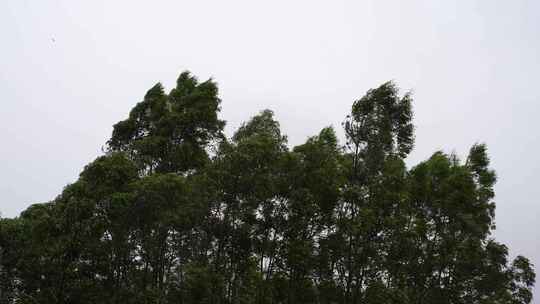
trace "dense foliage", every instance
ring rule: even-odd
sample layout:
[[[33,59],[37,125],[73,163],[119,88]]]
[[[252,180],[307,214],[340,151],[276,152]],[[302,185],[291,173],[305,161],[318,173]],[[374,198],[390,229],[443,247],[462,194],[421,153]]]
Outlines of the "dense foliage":
[[[175,88],[167,95],[160,83],[149,90],[144,99],[132,109],[127,119],[116,124],[105,154],[86,166],[77,181],[69,186],[52,202],[32,205],[16,219],[0,219],[0,303],[198,303],[228,304],[239,303],[479,303],[530,303],[535,274],[528,260],[520,256],[509,262],[507,247],[493,240],[494,218],[493,187],[496,179],[484,145],[473,145],[466,160],[440,152],[409,170],[403,161],[413,148],[412,99],[409,93],[401,96],[392,81],[381,85],[353,103],[351,112],[345,119],[346,144],[340,145],[332,128],[325,128],[302,144],[291,149],[271,111],[265,110],[240,127],[230,140],[223,135],[224,122],[218,118],[220,103],[217,86],[212,80],[200,82],[188,73],[181,73]]]

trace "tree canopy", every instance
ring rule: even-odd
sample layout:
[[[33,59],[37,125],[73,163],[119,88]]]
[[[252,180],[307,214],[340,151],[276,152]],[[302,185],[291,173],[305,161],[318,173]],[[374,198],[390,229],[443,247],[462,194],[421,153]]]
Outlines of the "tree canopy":
[[[160,83],[152,87],[125,119],[115,124],[104,154],[85,167],[77,181],[69,185],[51,202],[33,205],[13,219],[0,219],[0,303],[126,303],[237,304],[319,303],[354,304],[359,303],[448,304],[525,304],[531,302],[535,275],[532,264],[523,255],[511,260],[507,247],[493,239],[495,209],[494,196],[495,172],[491,169],[486,145],[474,144],[464,161],[456,155],[437,151],[427,160],[409,169],[404,161],[413,148],[414,137],[412,97],[409,93],[401,94],[393,82],[384,83],[354,102],[343,124],[347,140],[341,145],[332,127],[327,127],[301,145],[290,148],[272,111],[264,110],[245,123],[228,139],[223,133],[225,122],[219,118],[220,100],[216,83],[212,80],[201,82],[185,71],[179,77],[175,88],[167,94]]]

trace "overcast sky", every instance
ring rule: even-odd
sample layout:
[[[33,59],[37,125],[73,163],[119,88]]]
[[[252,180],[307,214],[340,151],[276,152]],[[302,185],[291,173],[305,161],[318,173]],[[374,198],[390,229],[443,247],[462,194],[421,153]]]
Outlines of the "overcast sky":
[[[31,204],[51,200],[69,183],[74,182],[82,168],[100,154],[114,123],[125,118],[133,105],[158,81],[171,90],[180,71],[188,69],[203,80],[212,77],[218,82],[223,103],[221,117],[229,122],[226,129],[229,135],[245,120],[266,107],[274,110],[291,145],[299,144],[325,126],[332,125],[342,133],[340,124],[353,102],[368,89],[394,79],[404,91],[413,90],[415,101],[416,148],[408,160],[409,167],[427,158],[436,150],[453,151],[464,157],[474,142],[487,142],[493,166],[500,178],[496,188],[496,238],[510,246],[512,255],[521,254],[528,256],[540,271],[539,186],[540,110],[540,1],[471,1],[313,1],[127,1],[46,1],[2,0],[0,4],[0,183],[0,210],[4,217],[14,217]]]

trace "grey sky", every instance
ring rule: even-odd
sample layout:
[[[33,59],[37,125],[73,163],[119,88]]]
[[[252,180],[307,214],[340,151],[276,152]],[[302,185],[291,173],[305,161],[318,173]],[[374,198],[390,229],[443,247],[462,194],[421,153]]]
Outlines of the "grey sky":
[[[540,230],[536,219],[540,217],[539,157],[540,139],[537,125],[540,114],[540,1],[474,1],[470,0],[454,1],[253,1],[42,1],[3,0],[0,4],[0,127],[3,134],[0,144],[0,210],[4,216],[13,217],[32,203],[50,201],[69,183],[74,181],[84,165],[99,155],[114,123],[126,117],[129,110],[155,82],[160,81],[170,90],[180,71],[188,69],[203,80],[211,76],[218,81],[223,101],[222,118],[228,121],[227,131],[230,135],[240,123],[264,108],[274,109],[292,145],[299,144],[325,126],[333,125],[338,129],[352,102],[370,88],[392,79],[404,90],[413,89],[415,98],[416,147],[408,162],[412,166],[439,149],[464,156],[473,142],[486,142],[499,178],[497,188],[497,239],[507,244],[513,254],[527,255],[540,268]]]

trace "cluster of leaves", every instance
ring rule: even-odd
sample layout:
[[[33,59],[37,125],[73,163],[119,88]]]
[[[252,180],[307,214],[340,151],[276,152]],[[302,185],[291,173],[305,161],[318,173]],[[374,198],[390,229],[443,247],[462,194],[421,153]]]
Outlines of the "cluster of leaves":
[[[158,83],[130,113],[129,118],[116,124],[106,154],[87,165],[76,182],[70,185],[52,202],[32,205],[16,219],[0,219],[0,303],[210,303],[214,304],[253,303],[450,303],[507,304],[530,303],[535,274],[528,260],[520,255],[510,263],[507,246],[495,242],[490,233],[494,227],[493,185],[496,179],[483,144],[473,146],[466,161],[440,152],[408,171],[403,161],[413,147],[411,95],[399,96],[397,87],[390,82],[370,91],[354,103],[344,123],[347,143],[341,147],[332,128],[326,128],[303,144],[290,149],[271,111],[265,110],[240,127],[230,140],[221,134],[225,123],[218,119],[220,101],[216,84],[211,80],[201,83],[188,73],[181,73],[175,88],[168,95]]]

